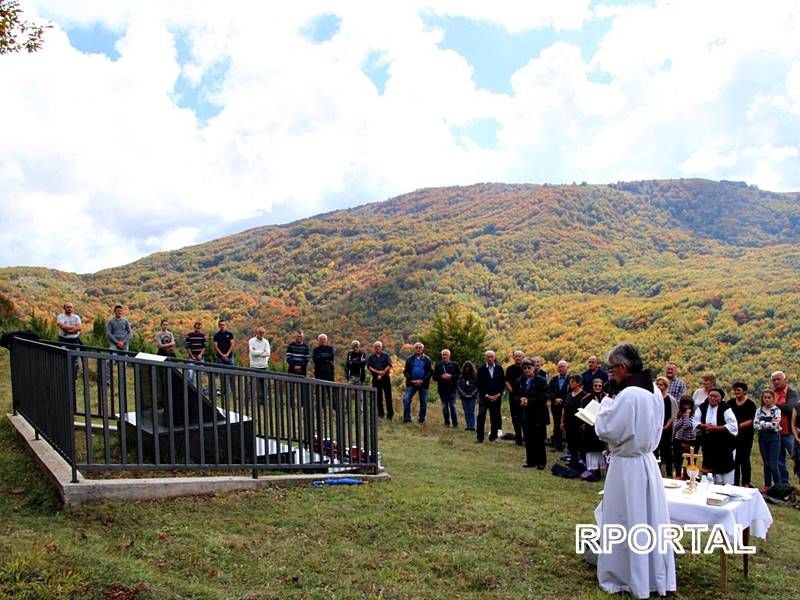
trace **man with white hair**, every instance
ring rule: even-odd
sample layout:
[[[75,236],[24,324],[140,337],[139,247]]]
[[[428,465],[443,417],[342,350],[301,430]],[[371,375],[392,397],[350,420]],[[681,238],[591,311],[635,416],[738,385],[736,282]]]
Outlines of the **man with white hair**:
[[[564,360],[560,360],[557,364],[557,374],[552,377],[548,384],[548,398],[550,401],[550,409],[553,419],[554,426],[552,435],[550,441],[553,448],[559,451],[563,450],[564,446],[563,438],[560,426],[564,403],[565,399],[570,392],[569,387],[569,372],[568,374],[569,363]]]
[[[367,361],[367,370],[372,374],[372,386],[376,388],[378,414],[379,418],[386,418],[391,421],[394,415],[390,374],[393,365],[390,356],[385,352],[383,352],[383,345],[381,341],[375,341],[373,345],[374,353],[370,355]]]
[[[314,378],[327,381],[334,381],[334,348],[328,344],[328,338],[326,334],[319,334],[317,346],[312,350],[312,361],[314,365]]]
[[[441,361],[437,362],[433,372],[433,380],[437,382],[437,389],[441,400],[444,423],[444,427],[448,427],[452,424],[452,428],[458,428],[458,423],[456,405],[456,387],[460,372],[458,364],[451,360],[451,352],[448,348],[441,351]]]
[[[428,390],[433,371],[432,361],[424,352],[424,345],[417,341],[414,345],[414,353],[406,359],[404,370],[406,388],[403,398],[403,422],[408,423],[412,422],[411,405],[413,394],[418,393],[420,405],[418,416],[418,423],[423,424],[426,418],[428,394]]]
[[[480,366],[477,373],[479,408],[477,420],[477,436],[476,443],[484,443],[486,414],[488,410],[490,417],[490,430],[489,441],[496,441],[501,427],[502,416],[500,400],[505,389],[504,372],[503,368],[496,363],[496,356],[494,351],[490,350],[485,353],[485,364]]]
[[[780,432],[781,446],[778,456],[778,468],[781,479],[780,484],[789,485],[789,475],[787,465],[787,457],[794,457],[794,437],[792,433],[791,421],[792,411],[797,405],[800,411],[798,404],[798,392],[789,388],[786,374],[782,371],[776,371],[771,374],[771,379],[775,400],[775,405],[781,410]]]
[[[258,327],[255,332],[255,336],[248,341],[249,357],[249,363],[251,368],[266,370],[268,366],[268,363],[271,351],[268,340],[264,337],[266,332],[264,327]]]

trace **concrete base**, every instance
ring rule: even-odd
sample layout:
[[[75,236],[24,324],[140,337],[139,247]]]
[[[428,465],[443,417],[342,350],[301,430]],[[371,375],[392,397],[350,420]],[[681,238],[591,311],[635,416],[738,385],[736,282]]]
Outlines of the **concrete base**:
[[[244,476],[172,477],[130,479],[106,479],[100,480],[86,479],[78,472],[78,483],[72,483],[72,469],[62,457],[43,439],[36,440],[34,430],[22,416],[7,415],[18,436],[30,450],[38,463],[55,483],[65,505],[77,505],[108,500],[137,500],[213,494],[244,490],[252,490],[274,486],[309,485],[312,481],[335,478],[353,477],[368,482],[390,480],[390,475],[385,471],[376,475],[348,474],[302,474],[264,475],[256,479]]]

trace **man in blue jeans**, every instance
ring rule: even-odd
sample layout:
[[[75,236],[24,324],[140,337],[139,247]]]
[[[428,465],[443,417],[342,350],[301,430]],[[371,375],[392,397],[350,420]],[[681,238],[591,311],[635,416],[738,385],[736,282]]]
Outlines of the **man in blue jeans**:
[[[798,405],[798,392],[789,388],[786,374],[782,371],[777,371],[771,374],[771,380],[776,401],[776,406],[781,410],[780,435],[781,446],[778,456],[778,467],[781,478],[780,484],[789,485],[789,474],[786,462],[788,458],[794,457],[794,439],[791,428],[792,409]]]
[[[414,393],[419,393],[420,405],[418,420],[420,424],[424,423],[426,415],[429,383],[433,373],[432,362],[430,358],[423,353],[424,347],[423,343],[417,342],[414,346],[414,354],[406,359],[404,370],[406,382],[406,389],[403,398],[404,415],[403,422],[408,423],[412,422],[411,409],[411,403]]]

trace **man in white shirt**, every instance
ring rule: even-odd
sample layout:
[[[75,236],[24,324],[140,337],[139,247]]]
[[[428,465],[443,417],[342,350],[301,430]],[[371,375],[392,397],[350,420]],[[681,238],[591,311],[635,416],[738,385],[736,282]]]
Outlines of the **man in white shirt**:
[[[82,326],[81,318],[74,312],[74,308],[72,302],[66,302],[63,306],[64,312],[57,315],[56,323],[58,328],[58,341],[68,348],[73,347],[80,349],[82,345],[82,341],[80,337]],[[79,362],[77,357],[73,357],[73,377],[77,379],[78,368]]]
[[[59,342],[69,346],[77,345],[81,345],[80,334],[82,330],[82,324],[81,319],[74,311],[73,303],[67,302],[63,306],[64,312],[57,315],[56,323],[59,330],[58,335]]]
[[[267,369],[270,355],[270,346],[268,340],[264,337],[265,333],[265,328],[258,326],[255,337],[249,339],[249,360],[251,368],[263,369]]]
[[[729,484],[734,484],[734,466],[736,437],[738,433],[738,422],[732,410],[721,404],[725,392],[716,386],[708,390],[708,399],[695,409],[694,420],[698,441],[702,446],[702,464],[703,468],[712,472],[716,483]]]

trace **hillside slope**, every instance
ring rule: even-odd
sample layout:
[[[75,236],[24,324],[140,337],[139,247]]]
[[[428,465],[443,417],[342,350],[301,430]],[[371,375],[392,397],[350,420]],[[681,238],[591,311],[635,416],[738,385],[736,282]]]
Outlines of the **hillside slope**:
[[[551,363],[562,357],[583,363],[588,353],[600,353],[624,338],[642,345],[648,360],[659,363],[671,357],[697,372],[713,367],[726,377],[742,376],[760,382],[771,368],[795,366],[800,358],[800,309],[796,298],[800,287],[800,195],[768,193],[740,183],[697,180],[670,180],[571,186],[489,184],[421,190],[386,201],[322,215],[283,226],[262,227],[179,251],[158,253],[124,266],[82,276],[43,269],[13,268],[0,270],[0,293],[8,296],[22,313],[54,313],[65,296],[73,300],[84,318],[107,313],[117,300],[129,307],[131,320],[137,327],[153,329],[162,315],[169,315],[177,331],[187,331],[191,320],[202,317],[209,331],[219,314],[231,318],[234,331],[249,333],[256,322],[263,323],[280,351],[291,329],[301,326],[311,333],[325,330],[340,348],[351,339],[383,339],[394,352],[428,326],[433,313],[454,304],[477,313],[488,326],[491,342],[504,354],[517,346],[541,354]]]

